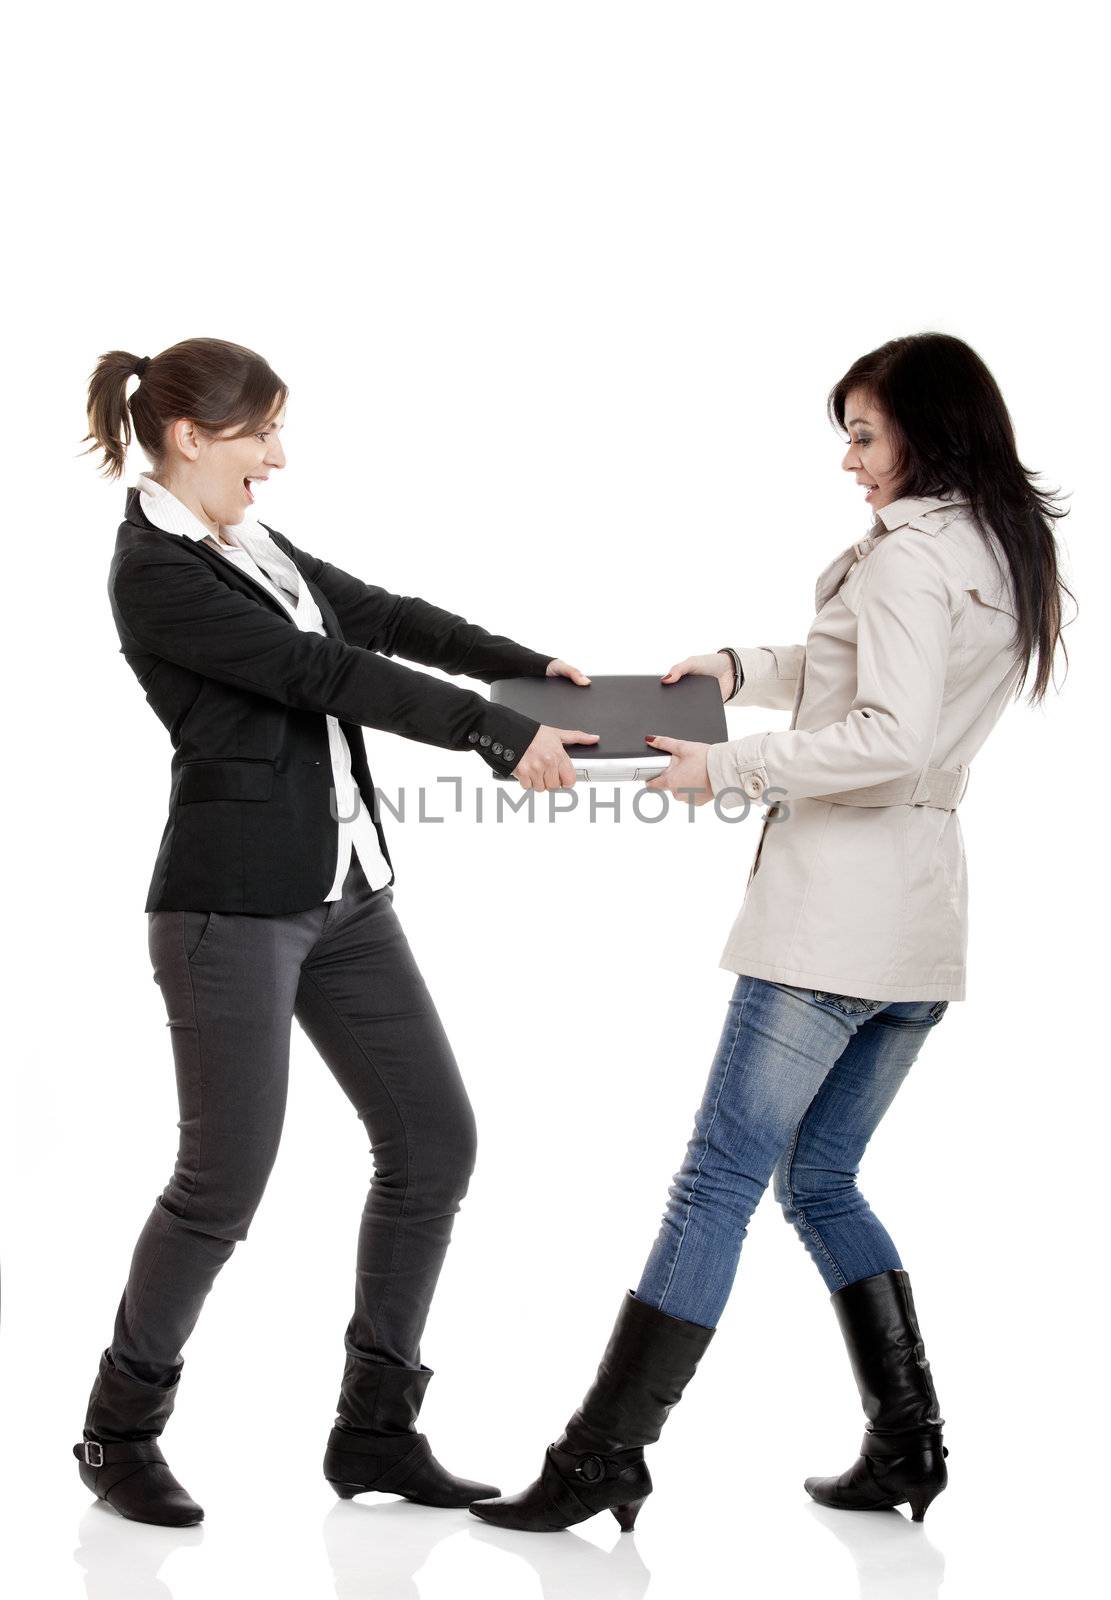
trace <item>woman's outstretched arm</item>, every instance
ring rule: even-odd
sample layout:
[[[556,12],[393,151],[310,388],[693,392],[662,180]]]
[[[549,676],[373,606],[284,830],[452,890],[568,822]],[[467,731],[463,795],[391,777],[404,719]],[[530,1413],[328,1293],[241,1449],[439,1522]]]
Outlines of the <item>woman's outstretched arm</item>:
[[[393,662],[375,651],[302,629],[222,582],[205,563],[185,552],[161,547],[130,552],[110,565],[109,596],[124,652],[131,656],[145,652],[217,680],[298,707],[450,749],[475,749],[498,774],[510,775],[541,727],[539,722],[471,691]]]
[[[270,535],[311,581],[319,585],[334,608],[346,637],[363,648],[401,657],[454,674],[465,674],[486,682],[509,676],[543,676],[554,656],[532,651],[508,637],[491,633],[481,626],[418,597],[398,595],[368,583],[292,544],[286,537],[268,528]]]

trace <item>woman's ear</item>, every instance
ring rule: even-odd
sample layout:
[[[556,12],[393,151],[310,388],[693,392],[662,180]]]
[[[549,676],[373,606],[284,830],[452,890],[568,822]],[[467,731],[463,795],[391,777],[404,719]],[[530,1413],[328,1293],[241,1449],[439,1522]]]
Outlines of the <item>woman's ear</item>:
[[[197,460],[200,450],[200,443],[195,425],[190,419],[179,419],[169,425],[166,431],[167,443],[171,454],[175,454],[192,461]]]

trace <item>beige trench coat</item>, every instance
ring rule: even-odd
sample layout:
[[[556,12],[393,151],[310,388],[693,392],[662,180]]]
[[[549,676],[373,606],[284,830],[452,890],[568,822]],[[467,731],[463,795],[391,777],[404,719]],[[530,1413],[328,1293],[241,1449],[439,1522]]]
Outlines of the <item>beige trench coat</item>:
[[[967,866],[957,810],[974,757],[1021,684],[1022,667],[1014,641],[1016,610],[1006,558],[994,539],[991,548],[959,498],[901,499],[879,510],[869,535],[848,548],[819,577],[814,598],[817,612],[804,645],[739,648],[744,682],[728,703],[792,710],[790,730],[757,733],[709,747],[709,779],[719,806],[767,805],[741,909],[719,963],[728,970],[798,986],[880,1000],[964,1000],[967,935]]]

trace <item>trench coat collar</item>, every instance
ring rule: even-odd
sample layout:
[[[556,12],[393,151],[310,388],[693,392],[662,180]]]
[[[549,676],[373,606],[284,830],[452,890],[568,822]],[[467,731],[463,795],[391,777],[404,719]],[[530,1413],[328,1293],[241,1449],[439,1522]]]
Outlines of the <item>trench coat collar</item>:
[[[959,515],[966,502],[954,496],[939,497],[904,497],[878,510],[868,536],[855,542],[832,561],[818,577],[815,588],[815,610],[820,611],[828,600],[837,592],[848,573],[856,563],[866,558],[879,542],[896,529],[907,526],[934,536]],[[944,509],[948,509],[948,515],[932,515]]]
[[[920,531],[932,534],[938,533],[959,514],[959,509],[968,503],[965,499],[957,495],[947,495],[936,497],[903,497],[879,509],[876,514],[877,522],[874,526],[876,534],[882,529],[887,532],[909,525]],[[930,518],[930,514],[944,508],[951,508],[951,516]]]

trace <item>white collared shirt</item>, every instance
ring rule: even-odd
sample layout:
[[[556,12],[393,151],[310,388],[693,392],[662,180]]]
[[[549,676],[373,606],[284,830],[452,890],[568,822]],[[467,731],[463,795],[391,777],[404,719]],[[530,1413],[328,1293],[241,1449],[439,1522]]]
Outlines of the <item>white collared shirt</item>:
[[[284,554],[255,519],[247,518],[232,527],[220,527],[220,541],[179,498],[144,472],[137,479],[142,512],[162,530],[207,543],[269,591],[285,607],[302,630],[326,634],[320,610],[293,562]],[[373,890],[387,885],[392,874],[381,849],[375,825],[353,782],[349,745],[336,717],[325,713],[338,821],[336,873],[324,901],[339,900],[353,847]]]

